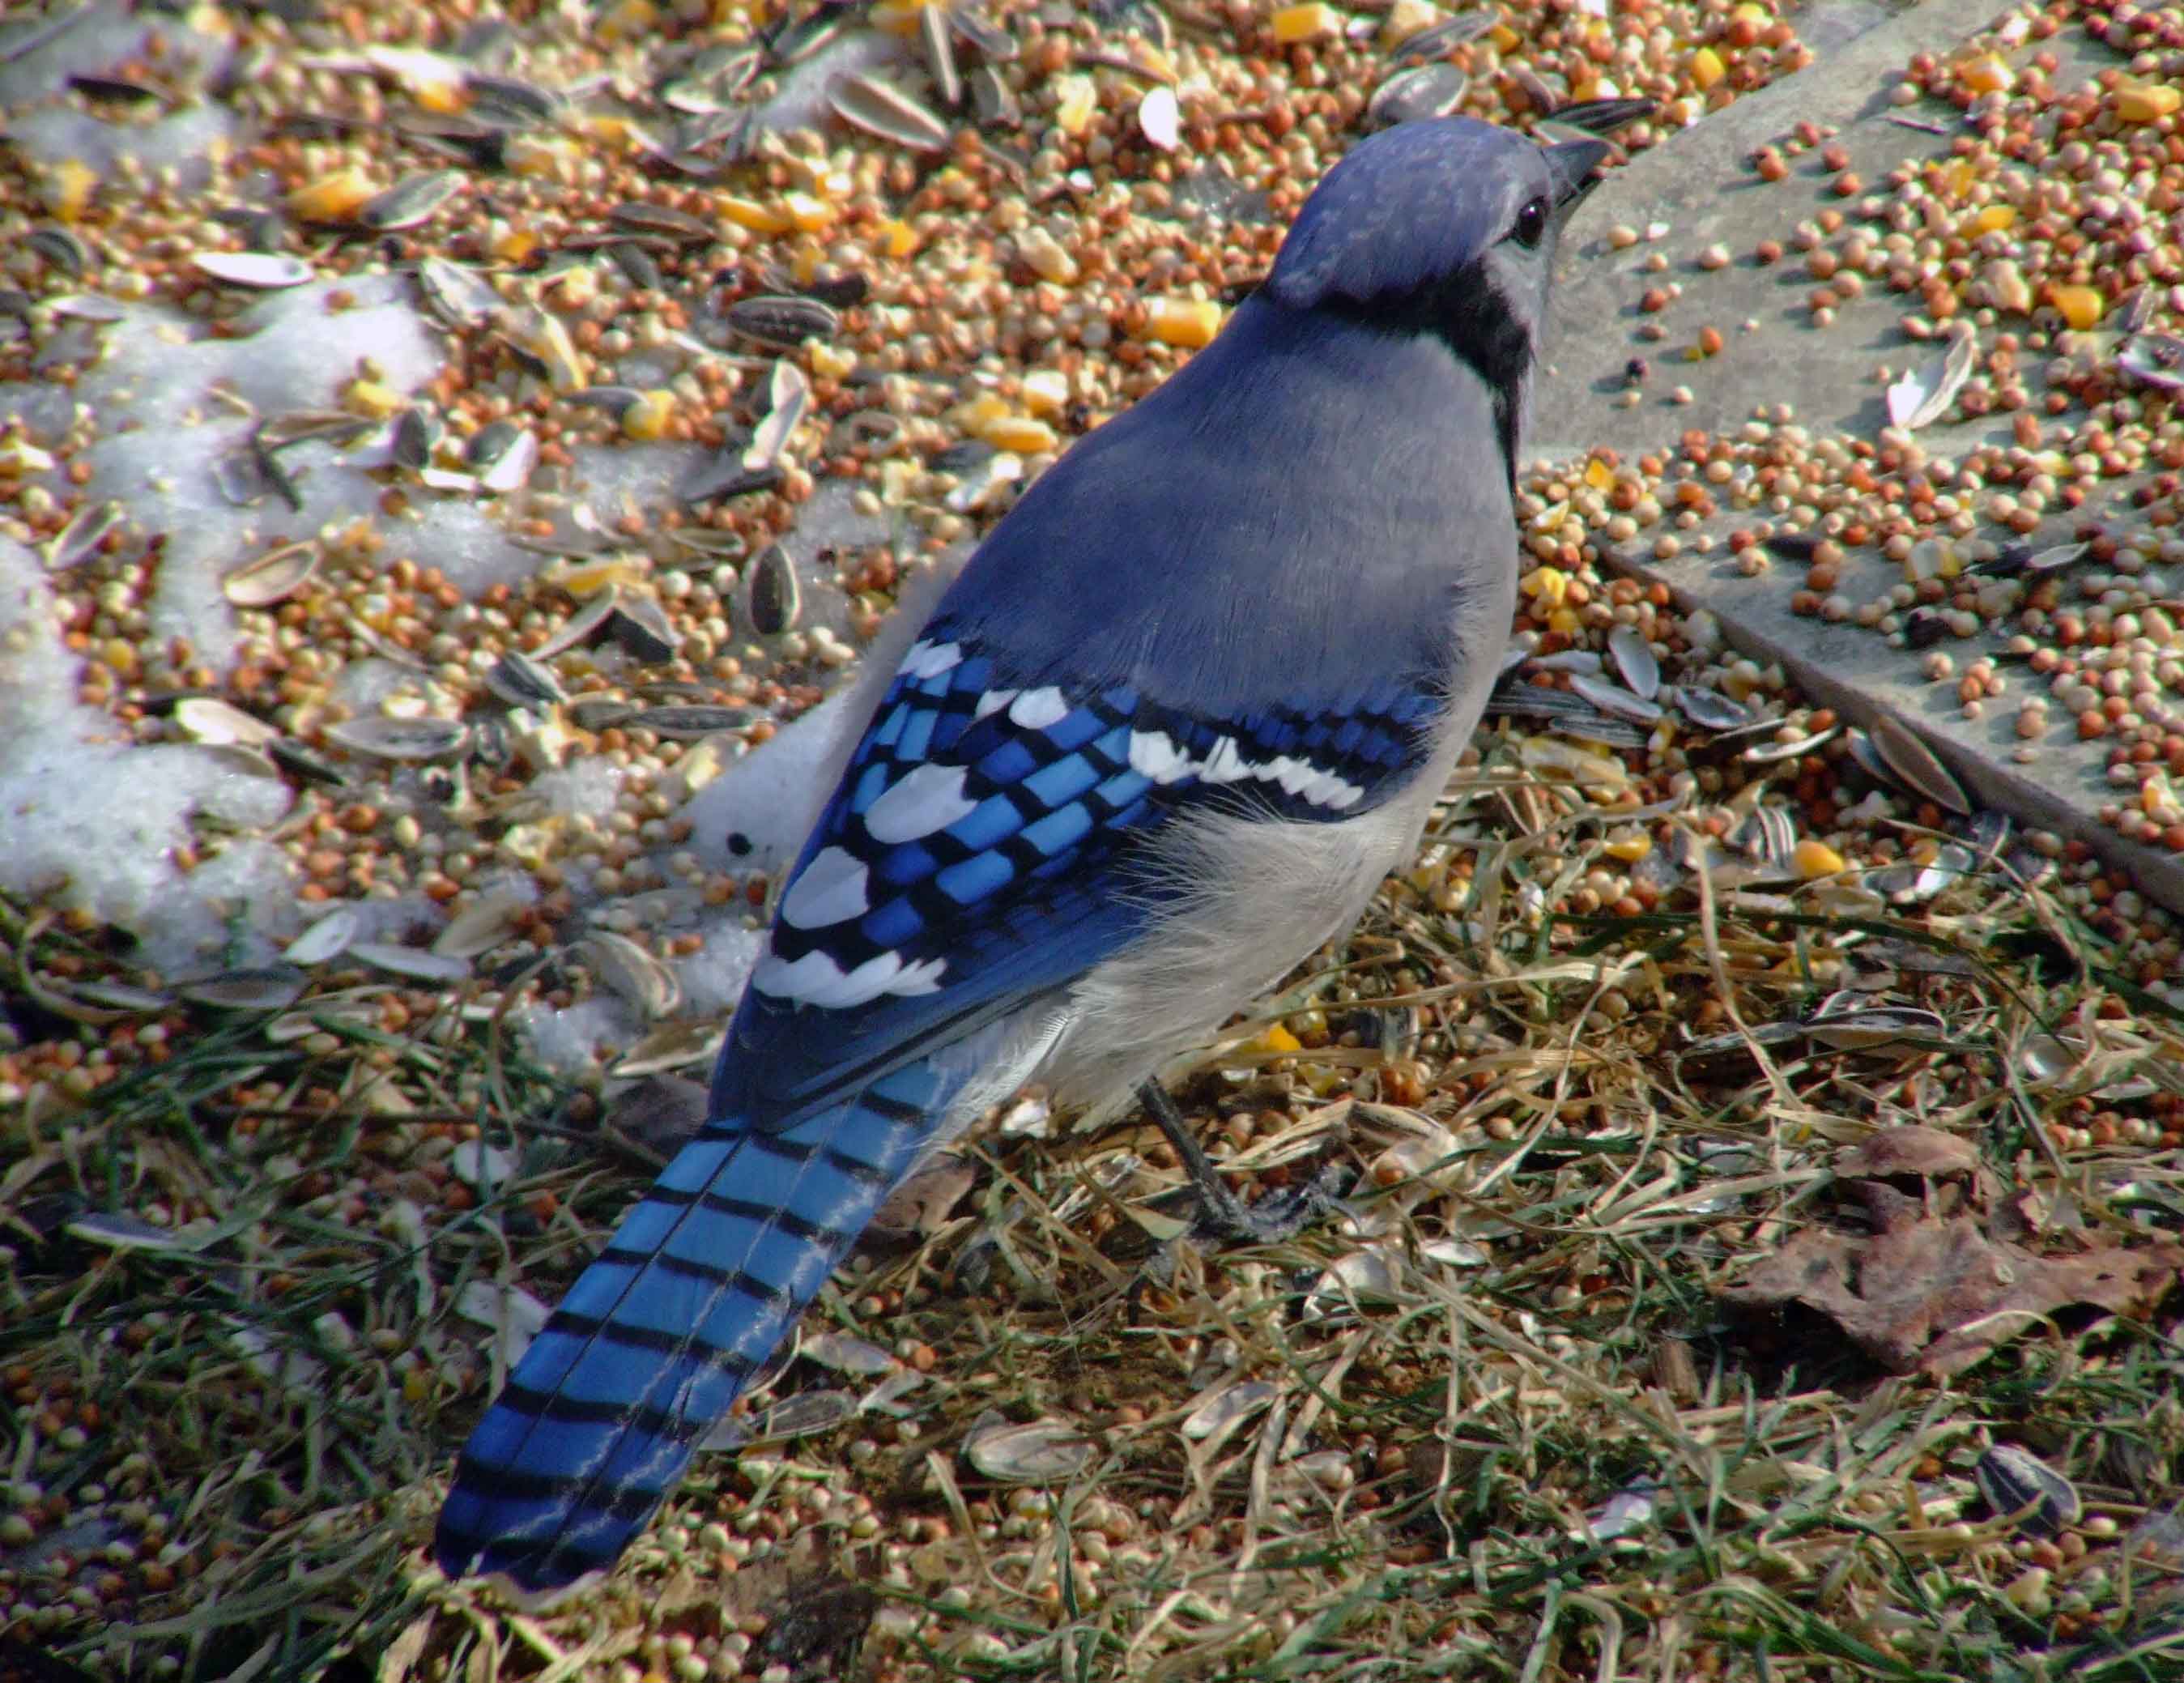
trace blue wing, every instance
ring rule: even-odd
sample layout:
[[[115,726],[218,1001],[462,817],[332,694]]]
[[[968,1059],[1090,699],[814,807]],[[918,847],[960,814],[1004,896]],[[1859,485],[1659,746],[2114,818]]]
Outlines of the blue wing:
[[[1295,695],[1247,712],[1213,718],[1163,700],[1139,681],[1072,683],[1021,671],[942,617],[907,654],[788,882],[769,940],[723,1050],[714,1091],[714,1113],[791,1121],[861,1087],[918,1050],[957,1038],[1075,978],[1140,934],[1161,891],[1141,869],[1148,840],[1191,807],[1225,803],[1303,822],[1355,816],[1384,801],[1418,769],[1441,698],[1429,677],[1385,677],[1346,694],[1316,694],[1311,674],[1298,674]]]
[[[1303,674],[1290,700],[1228,717],[1207,717],[1161,701],[1132,681],[1067,684],[1021,673],[941,621],[905,658],[789,882],[716,1075],[712,1122],[687,1145],[572,1288],[465,1446],[435,1539],[447,1571],[504,1570],[530,1588],[559,1585],[612,1562],[671,1489],[706,1428],[727,1411],[813,1297],[882,1200],[928,1145],[984,1057],[977,1034],[1084,972],[1139,933],[1157,909],[1157,889],[1139,867],[1148,840],[1195,805],[1226,801],[1303,821],[1369,811],[1418,770],[1438,697],[1428,684],[1379,680],[1352,694],[1313,695]]]

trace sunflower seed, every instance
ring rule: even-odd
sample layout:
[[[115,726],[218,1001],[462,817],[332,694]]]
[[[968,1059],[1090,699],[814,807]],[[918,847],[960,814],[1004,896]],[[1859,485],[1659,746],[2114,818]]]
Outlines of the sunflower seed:
[[[2132,337],[2116,358],[2116,365],[2142,382],[2170,390],[2184,389],[2184,337],[2168,333],[2139,333]]]
[[[415,274],[427,306],[448,326],[459,330],[478,327],[496,318],[504,307],[498,294],[475,269],[430,254],[421,259]]]
[[[839,331],[839,317],[834,310],[812,298],[791,294],[762,294],[740,300],[726,311],[725,324],[731,331],[755,342],[787,349],[797,348],[809,337],[830,338]]]
[[[1758,861],[1773,867],[1788,867],[1797,844],[1796,826],[1789,813],[1780,806],[1763,805],[1755,807],[1730,838],[1731,844],[1742,848]]]
[[[314,272],[309,265],[290,256],[258,252],[236,253],[197,253],[191,259],[195,267],[212,279],[226,285],[259,289],[281,289],[302,285],[313,278]]]
[[[472,972],[469,960],[393,943],[360,942],[351,945],[348,956],[393,974],[422,981],[450,984],[468,980]]]
[[[2051,1537],[2075,1524],[2082,1513],[2082,1502],[2072,1482],[2026,1450],[2011,1444],[1995,1444],[1980,1457],[1974,1468],[1975,1480],[1987,1505],[1999,1519],[2023,1514],[2018,1527],[2022,1534],[2038,1538]]]
[[[1017,98],[996,70],[987,64],[972,71],[967,83],[973,120],[982,128],[1016,128],[1021,126],[1022,113]]]
[[[1891,425],[1914,432],[1944,416],[1976,365],[1978,356],[1975,336],[1967,332],[1953,339],[1945,352],[1920,370],[1906,374],[1886,389],[1886,408]]]
[[[1625,684],[1638,696],[1650,700],[1658,697],[1660,688],[1659,665],[1646,638],[1632,627],[1618,625],[1609,633],[1608,649]]]
[[[1095,1453],[1095,1443],[1080,1429],[1061,1420],[1050,1418],[1023,1424],[1000,1424],[975,1431],[966,1444],[966,1454],[973,1467],[986,1476],[1003,1483],[1055,1484],[1071,1479],[1090,1463]]]
[[[850,1392],[839,1390],[817,1390],[797,1393],[747,1418],[729,1417],[727,1423],[738,1429],[745,1442],[780,1441],[833,1430],[855,1417],[859,1412],[858,1400]]]
[[[367,199],[359,209],[356,220],[364,226],[382,232],[396,231],[419,226],[437,213],[461,186],[465,178],[460,171],[445,170],[413,175]]]
[[[460,722],[432,717],[399,718],[374,713],[326,727],[324,736],[330,744],[353,754],[396,762],[426,762],[448,759],[460,752],[469,742],[470,730]]]
[[[209,745],[237,745],[264,748],[281,734],[275,727],[216,697],[192,695],[176,703],[171,716],[175,723],[194,742]]]
[[[673,659],[682,640],[657,600],[646,594],[632,594],[618,598],[609,621],[609,633],[633,658],[648,664],[660,664]]]
[[[1919,736],[1886,713],[1876,715],[1870,733],[1873,747],[1897,783],[1959,816],[1968,816],[1974,808],[1962,787]]]
[[[616,1079],[660,1074],[671,1070],[694,1066],[710,1066],[716,1059],[726,1034],[723,1026],[716,1023],[668,1024],[650,1031],[628,1049],[607,1071]]]
[[[829,103],[835,114],[854,126],[913,149],[933,152],[947,150],[950,130],[939,116],[877,75],[865,75],[848,78],[831,90]]]
[[[578,950],[602,982],[648,1020],[656,1020],[671,1015],[682,1003],[682,987],[671,967],[629,938],[610,931],[594,929],[578,942]]]
[[[711,705],[680,705],[644,708],[621,722],[627,728],[649,730],[660,736],[679,740],[694,740],[720,732],[744,728],[756,717],[752,709]]]
[[[26,242],[31,250],[71,280],[80,279],[92,262],[92,254],[83,239],[71,229],[56,225],[47,225],[32,231]]]
[[[129,313],[120,303],[97,293],[59,297],[46,301],[43,307],[53,315],[103,324],[119,322]]]
[[[1429,62],[1398,69],[1377,88],[1365,110],[1365,125],[1368,130],[1389,127],[1406,122],[1445,117],[1458,110],[1468,87],[1468,76],[1460,67],[1447,62]]]
[[[560,629],[532,651],[535,660],[548,660],[568,649],[581,645],[601,632],[616,610],[618,599],[618,587],[611,585],[602,590],[561,626]]]
[[[641,290],[658,290],[664,283],[664,276],[654,257],[642,244],[632,241],[616,241],[605,248],[610,259],[632,287]]]
[[[481,956],[510,938],[527,909],[527,901],[512,891],[488,890],[457,913],[443,927],[431,945],[432,954],[466,961]]]
[[[224,576],[221,588],[227,599],[237,607],[262,608],[274,605],[296,594],[313,578],[320,564],[322,551],[315,541],[303,540],[276,547]]]
[[[1580,674],[1570,677],[1571,689],[1599,711],[1641,724],[1653,722],[1662,716],[1663,708],[1657,703],[1600,679]]]
[[[1195,1442],[1212,1441],[1217,1444],[1251,1416],[1269,1406],[1279,1394],[1279,1386],[1268,1380],[1224,1383],[1187,1413],[1176,1429],[1184,1439]]]
[[[1551,116],[1564,103],[1564,97],[1557,92],[1535,71],[1521,61],[1510,61],[1502,66],[1502,72],[1525,97],[1535,118]]]
[[[412,471],[421,471],[431,464],[445,430],[437,413],[427,407],[417,406],[404,410],[395,420],[389,449],[396,464]]]
[[[84,505],[47,545],[43,562],[48,571],[64,571],[88,558],[108,536],[120,528],[125,517],[124,505],[118,500],[110,499]]]
[[[472,98],[472,109],[480,116],[521,126],[546,125],[557,120],[564,103],[555,92],[512,77],[474,73],[465,75],[465,86]]]
[[[1938,1013],[1913,1006],[1892,1006],[1826,1009],[1835,1000],[1854,1000],[1857,995],[1836,995],[1823,1006],[1823,1013],[1808,1020],[1802,1027],[1808,1038],[1838,1050],[1867,1050],[1907,1039],[1947,1040],[1947,1025]]]
[[[610,209],[607,220],[618,229],[661,236],[679,244],[710,244],[719,237],[716,226],[702,218],[670,207],[642,201],[627,201]]]
[[[477,434],[468,454],[471,463],[477,470],[479,488],[490,494],[504,494],[526,488],[538,460],[539,447],[537,437],[526,429],[510,426],[506,422],[494,422]],[[483,443],[497,428],[508,426],[508,435],[494,437],[489,443]]]
[[[950,24],[956,32],[980,55],[989,66],[1014,61],[1020,54],[1020,45],[1014,36],[973,5],[955,4],[945,8]]]
[[[1148,142],[1160,151],[1175,151],[1180,143],[1180,114],[1178,97],[1171,86],[1161,85],[1148,91],[1139,101],[1136,115],[1139,130]]]
[[[1469,11],[1412,35],[1398,45],[1392,54],[1397,64],[1439,59],[1461,45],[1475,39],[1494,27],[1499,20],[1499,13],[1491,6]]]
[[[309,982],[306,972],[293,965],[278,964],[271,966],[241,968],[218,972],[176,984],[179,996],[195,1003],[226,1009],[272,1011],[285,1009],[300,997]]]
[[[763,472],[777,465],[791,437],[808,411],[811,394],[808,380],[795,364],[784,358],[775,362],[769,384],[770,409],[760,422],[741,458],[744,468],[749,472]]]
[[[361,929],[361,917],[354,908],[343,906],[319,919],[287,946],[283,955],[286,962],[302,967],[315,967],[342,955],[352,944]]]
[[[1840,733],[1842,727],[1837,725],[1820,733],[1754,744],[1743,750],[1741,758],[1747,765],[1768,765],[1802,757],[1813,752]]]
[[[944,6],[934,5],[921,8],[918,16],[919,36],[928,71],[944,105],[952,108],[960,106],[964,89],[954,53],[953,32]]]
[[[499,657],[485,675],[486,684],[500,699],[515,707],[549,707],[566,702],[566,693],[551,671],[521,650],[510,648]]]
[[[794,567],[784,548],[777,543],[764,548],[744,569],[744,620],[755,634],[764,637],[780,636],[794,627],[800,613],[800,590]]]

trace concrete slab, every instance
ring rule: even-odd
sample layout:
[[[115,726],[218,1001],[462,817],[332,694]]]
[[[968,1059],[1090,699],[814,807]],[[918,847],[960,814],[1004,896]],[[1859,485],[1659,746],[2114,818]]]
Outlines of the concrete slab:
[[[1910,8],[1843,0],[1803,14],[1800,30],[1820,56],[1814,67],[1740,100],[1613,173],[1573,225],[1552,328],[1552,375],[1541,382],[1532,431],[1537,457],[1561,462],[1605,446],[1628,455],[1671,449],[1686,429],[1731,435],[1762,407],[1787,402],[1810,432],[1875,439],[1887,419],[1878,366],[1916,367],[1936,352],[1908,338],[1900,324],[1919,301],[1872,286],[1826,330],[1813,328],[1804,299],[1814,284],[1789,242],[1793,229],[1837,199],[1812,153],[1794,160],[1787,180],[1765,184],[1747,166],[1751,153],[1805,120],[1832,126],[1869,188],[1900,164],[1946,156],[1960,119],[1941,101],[1897,108],[1887,94],[1916,52],[1947,56],[1997,16],[1994,0],[1930,0]],[[1924,680],[1919,654],[1891,647],[1876,632],[1791,614],[1789,599],[1803,584],[1803,568],[1780,564],[1756,578],[1736,571],[1724,544],[1697,554],[1692,540],[1756,523],[1754,513],[1724,513],[1683,537],[1684,553],[1663,562],[1642,542],[1607,558],[1612,567],[1666,584],[1683,606],[1711,610],[1738,649],[1763,661],[1778,661],[1809,696],[1866,725],[1884,711],[1917,731],[1981,800],[2010,811],[2024,823],[2083,841],[2171,909],[2184,910],[2184,858],[2129,843],[2098,819],[2098,806],[2116,799],[2100,750],[2059,725],[2022,761],[2013,727],[2016,696],[2045,683],[2018,670],[2011,699],[1975,722],[1963,718],[1953,686]],[[2062,59],[2053,82],[2066,89],[2122,59],[2075,31],[2040,44]],[[1918,441],[1937,458],[2010,438],[2005,418],[1923,429]],[[2031,542],[2066,543],[2078,522],[2127,502],[2137,482],[2115,481],[2103,499],[2054,521]],[[1605,233],[1614,225],[1669,225],[1663,238],[1613,252]],[[1631,357],[1652,365],[1636,408],[1618,403]],[[1984,635],[1947,644],[1959,670],[2003,640]],[[1702,363],[1683,357],[1707,325],[1724,335],[1724,349]],[[1682,295],[1655,315],[1637,309],[1644,290],[1680,281]],[[1763,237],[1781,241],[1791,256],[1763,268],[1751,255]],[[1718,242],[1735,254],[1728,268],[1701,270],[1696,255]],[[1638,337],[1648,320],[1668,330],[1658,342]],[[1641,267],[1653,251],[1669,259],[1665,271]],[[1690,387],[1689,404],[1667,400],[1676,384]],[[1904,117],[1940,127],[1936,133],[1903,125]]]

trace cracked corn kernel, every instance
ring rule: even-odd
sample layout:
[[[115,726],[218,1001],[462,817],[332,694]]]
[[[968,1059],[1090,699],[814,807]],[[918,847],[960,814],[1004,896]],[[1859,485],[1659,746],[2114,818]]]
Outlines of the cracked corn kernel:
[[[1719,56],[1711,47],[1702,46],[1691,52],[1687,67],[1692,81],[1702,92],[1711,89],[1725,75],[1725,68]]]
[[[896,258],[907,257],[916,251],[919,243],[919,236],[909,224],[899,219],[889,219],[879,224],[878,248],[887,256]]]
[[[844,348],[819,342],[812,344],[811,353],[811,373],[821,378],[839,380],[847,378],[857,365],[855,352]]]
[[[1285,46],[1316,41],[1340,35],[1343,24],[1342,14],[1334,7],[1314,0],[1311,3],[1284,7],[1274,13],[1271,20],[1272,31],[1276,43]]]
[[[2119,120],[2130,124],[2147,124],[2176,114],[2184,101],[2184,95],[2174,85],[2123,82],[2114,91],[2114,109]]]
[[[1439,21],[1440,15],[1437,8],[1423,0],[1393,0],[1379,31],[1379,42],[1384,49],[1391,51],[1414,36]]]
[[[1084,135],[1097,110],[1097,88],[1090,75],[1071,75],[1056,77],[1052,84],[1057,97],[1056,122],[1064,133],[1073,137]]]
[[[1221,325],[1221,307],[1209,300],[1158,299],[1147,307],[1145,330],[1148,336],[1163,343],[1190,348],[1201,348],[1211,342]]]
[[[1989,53],[1978,56],[1961,66],[1958,71],[1958,81],[1966,89],[1976,94],[2006,92],[2014,86],[2014,75],[2008,64],[1997,54]]]
[[[380,382],[360,377],[350,382],[343,393],[344,404],[352,412],[375,419],[387,419],[406,406],[406,400],[398,392]]]
[[[1846,869],[1846,861],[1841,854],[1824,843],[1809,838],[1798,841],[1793,853],[1792,865],[1801,878],[1810,880],[1836,874]]]
[[[674,411],[673,394],[662,387],[646,390],[624,410],[620,421],[623,433],[634,441],[656,440],[665,433]]]
[[[790,226],[799,231],[815,232],[825,229],[836,220],[839,213],[836,207],[813,195],[792,192],[784,196],[783,209]]]
[[[2105,301],[2097,288],[2084,285],[2066,285],[2055,287],[2052,295],[2053,304],[2070,327],[2081,331],[2090,329],[2099,321],[2105,310]]]
[[[1541,566],[1525,575],[1520,582],[1521,592],[1543,607],[1557,608],[1564,599],[1569,582],[1568,575],[1559,569],[1549,566]]]
[[[288,194],[286,203],[290,211],[304,220],[320,223],[342,223],[352,220],[357,209],[378,190],[361,169],[349,165],[298,187]]]
[[[1252,1050],[1277,1054],[1294,1053],[1301,1050],[1301,1042],[1284,1024],[1276,1023],[1270,1026],[1250,1045]]]
[[[1603,843],[1602,850],[1608,856],[1625,863],[1632,863],[1646,857],[1652,851],[1652,844],[1650,838],[1641,831],[1617,832]]]
[[[979,430],[980,437],[999,449],[1022,454],[1039,453],[1055,449],[1058,440],[1054,430],[1044,421],[1023,415],[1005,415],[989,421]]]
[[[1034,416],[1045,416],[1058,413],[1068,403],[1068,377],[1058,370],[1043,369],[1027,374],[1022,382],[1022,401],[1027,410]]]
[[[774,234],[788,231],[794,225],[791,218],[785,209],[729,194],[715,200],[715,207],[722,217],[730,222],[755,232]]]
[[[1044,280],[1059,285],[1070,285],[1079,277],[1079,265],[1066,249],[1044,229],[1033,226],[1018,237],[1018,251],[1027,265]]]
[[[2003,204],[1991,204],[1981,209],[1973,219],[1972,231],[1975,235],[2004,231],[2014,226],[2017,219],[2017,212],[2013,206]]]
[[[92,167],[80,159],[71,158],[61,159],[47,173],[44,186],[46,201],[53,215],[64,224],[73,224],[81,218],[98,181],[98,174]]]

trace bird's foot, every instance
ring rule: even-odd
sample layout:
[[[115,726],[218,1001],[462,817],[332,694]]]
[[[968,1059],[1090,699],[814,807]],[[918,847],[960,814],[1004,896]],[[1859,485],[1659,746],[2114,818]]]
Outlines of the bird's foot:
[[[1347,1168],[1340,1164],[1325,1165],[1304,1184],[1245,1204],[1228,1185],[1191,1133],[1171,1096],[1156,1083],[1146,1082],[1139,1094],[1146,1112],[1175,1150],[1190,1179],[1197,1209],[1191,1226],[1177,1240],[1164,1246],[1148,1268],[1155,1283],[1164,1285],[1173,1278],[1178,1246],[1205,1248],[1231,1243],[1272,1244],[1286,1240],[1334,1212],[1347,1212],[1341,1199],[1351,1179]]]

